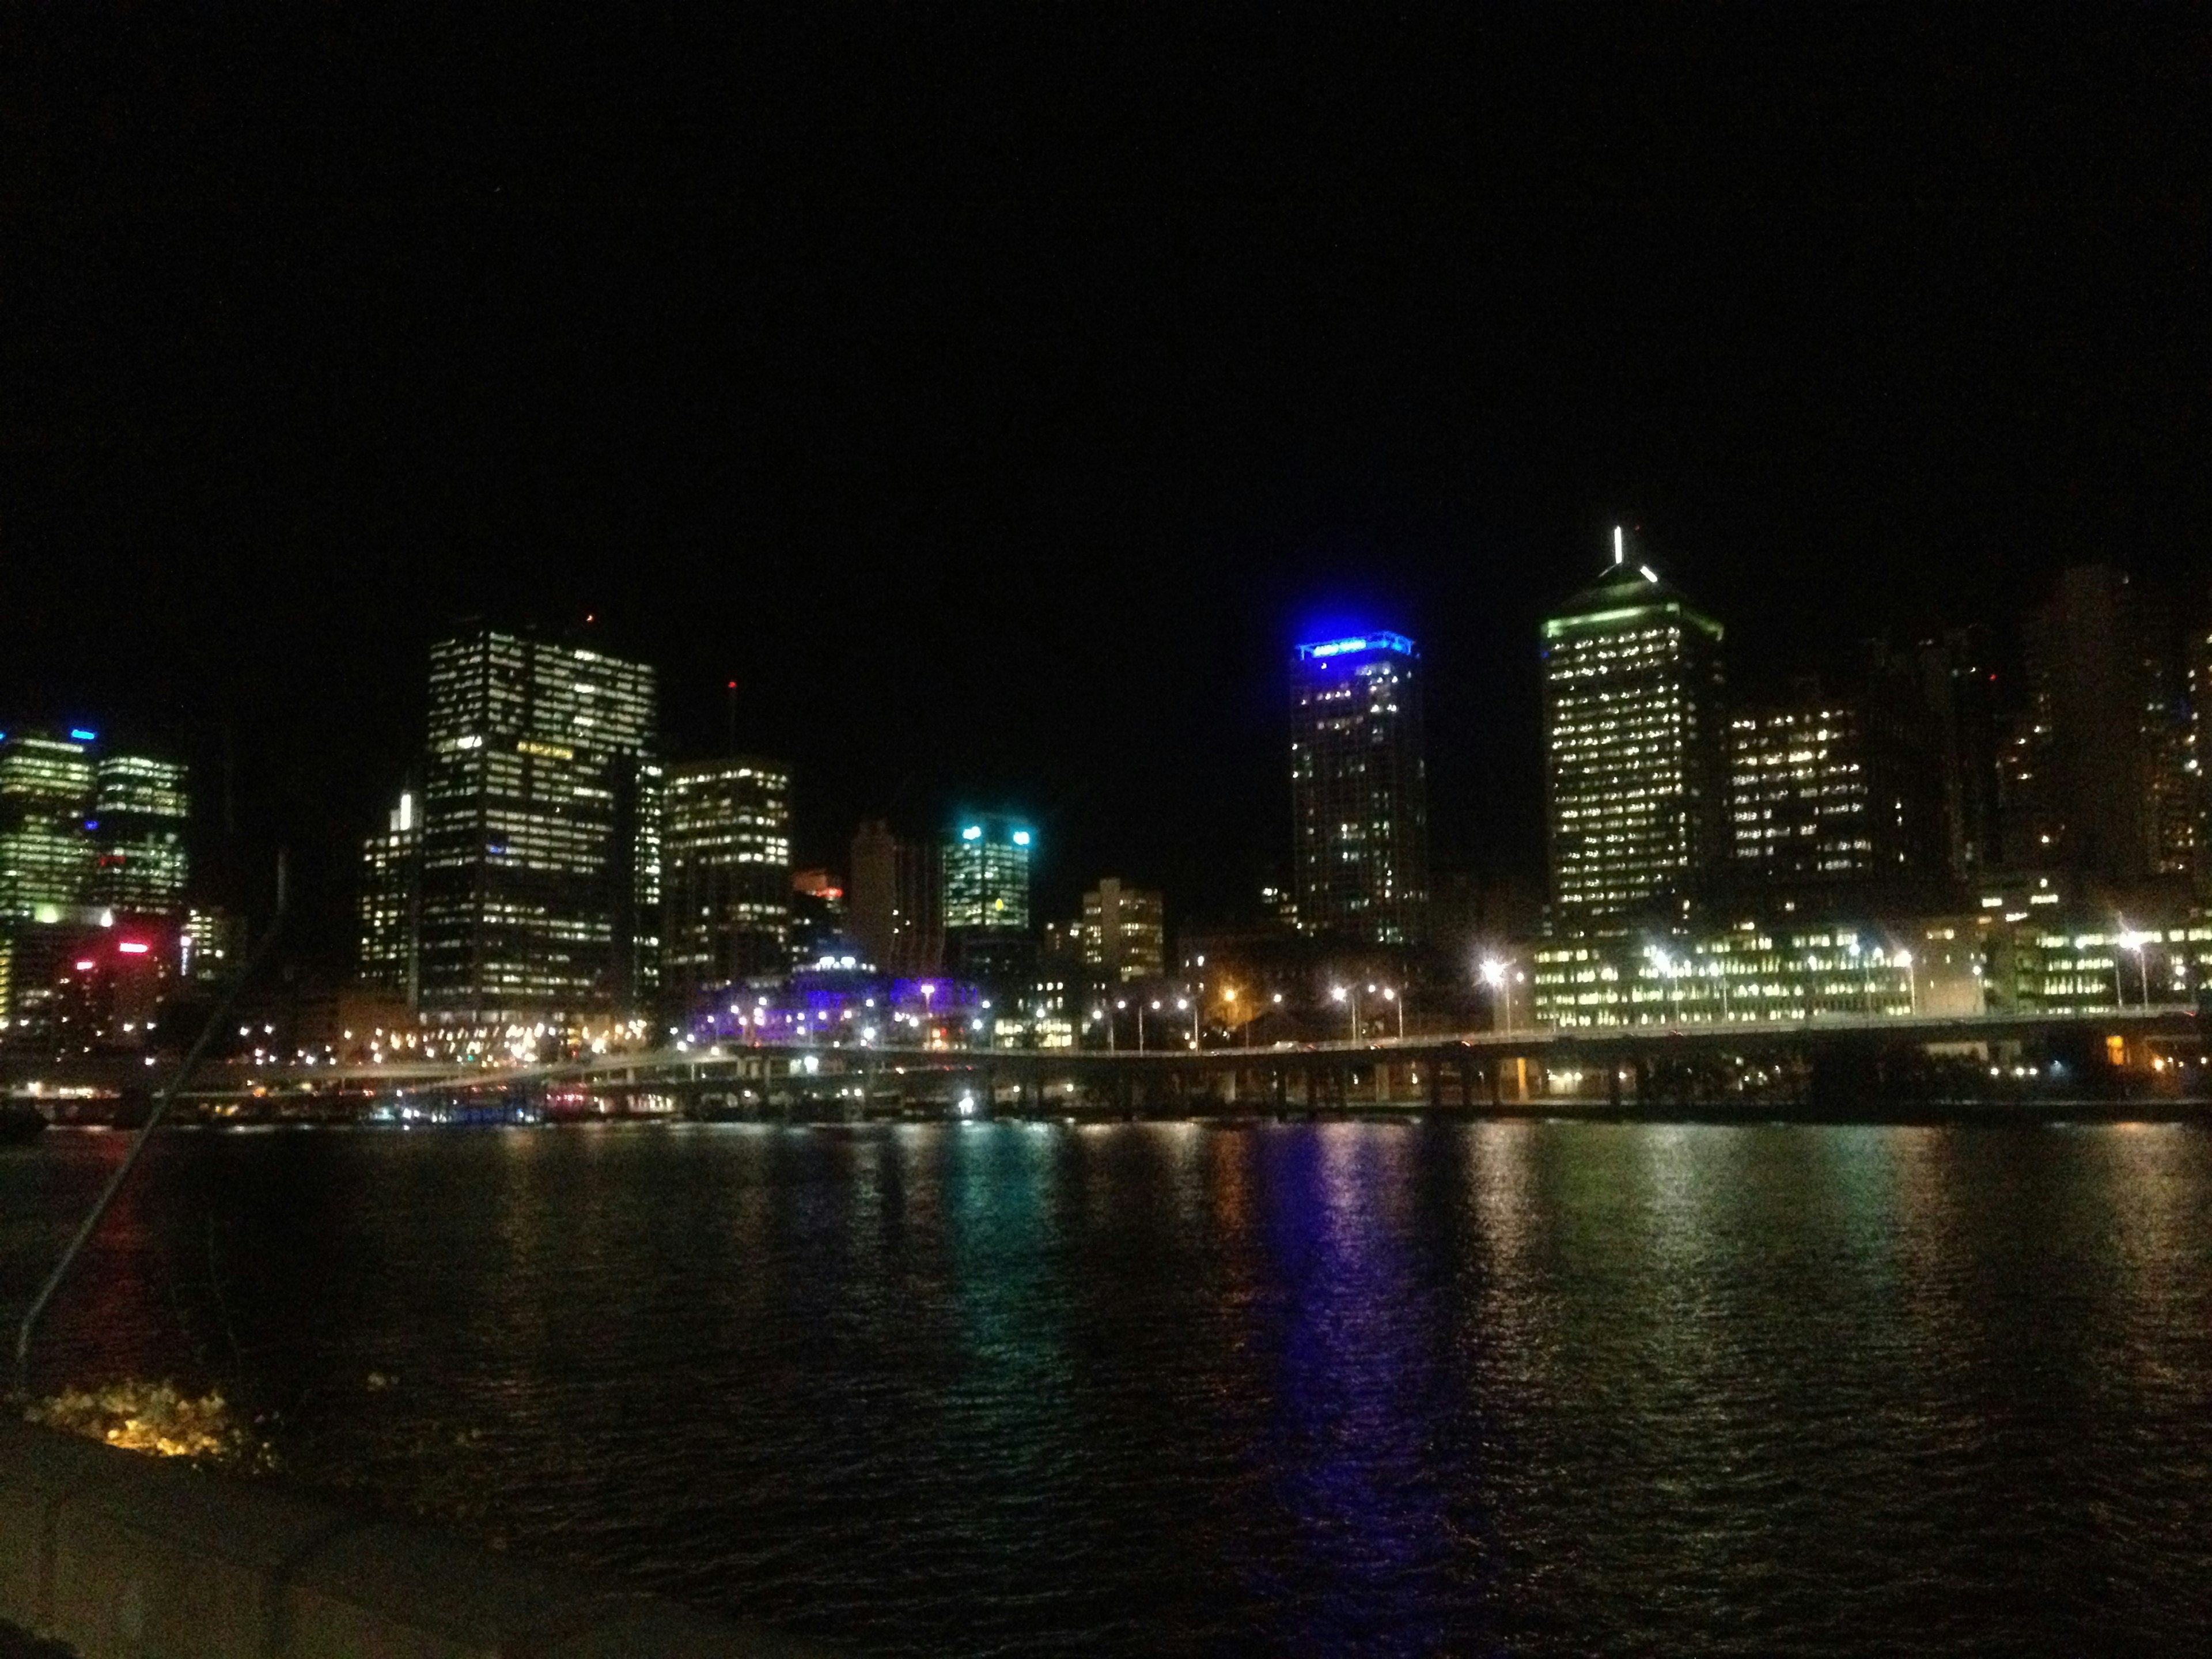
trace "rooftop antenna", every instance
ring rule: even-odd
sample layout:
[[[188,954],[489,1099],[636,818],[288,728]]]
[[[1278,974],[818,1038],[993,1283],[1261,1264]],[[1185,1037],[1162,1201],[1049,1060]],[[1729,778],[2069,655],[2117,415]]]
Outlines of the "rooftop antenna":
[[[1625,563],[1625,546],[1624,532],[1622,526],[1616,525],[1613,529],[1613,564],[1617,567]]]
[[[737,753],[738,680],[732,678],[726,684],[727,753],[733,757]]]

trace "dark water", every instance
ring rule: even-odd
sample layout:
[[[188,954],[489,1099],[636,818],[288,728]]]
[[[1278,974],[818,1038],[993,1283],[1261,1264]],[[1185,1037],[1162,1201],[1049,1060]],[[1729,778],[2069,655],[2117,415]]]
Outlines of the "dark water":
[[[51,1334],[46,1382],[131,1374],[222,1381],[281,1414],[272,1432],[290,1469],[690,1599],[878,1653],[2050,1654],[2212,1651],[2212,1134],[2185,1127],[1882,1128],[1365,1124],[1255,1128],[986,1127],[841,1133],[729,1128],[170,1136]],[[19,1302],[121,1140],[59,1134],[0,1157],[0,1292]]]

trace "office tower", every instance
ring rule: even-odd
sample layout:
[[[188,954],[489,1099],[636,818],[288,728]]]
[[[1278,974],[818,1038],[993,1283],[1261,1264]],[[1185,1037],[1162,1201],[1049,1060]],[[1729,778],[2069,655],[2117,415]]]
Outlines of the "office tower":
[[[430,707],[421,801],[420,997],[422,1012],[446,1024],[523,1024],[633,1010],[651,990],[658,945],[659,772],[655,750],[655,676],[651,667],[582,647],[485,627],[436,643],[430,653]]]
[[[2194,873],[2199,828],[2191,708],[2186,689],[2188,678],[2174,653],[2146,639],[2142,718],[2147,777],[2145,844],[2150,872],[2156,876],[2186,876]]]
[[[1080,938],[1081,958],[1085,964],[1102,972],[1109,981],[1124,981],[1158,977],[1164,973],[1164,901],[1160,892],[1125,886],[1117,878],[1107,878],[1084,895]]]
[[[781,763],[745,756],[674,765],[667,778],[663,836],[665,866],[664,973],[667,1005],[678,1014],[693,1013],[708,998],[751,978],[781,975],[789,965],[792,897],[790,771]]]
[[[942,911],[946,953],[956,973],[985,983],[1002,982],[1023,975],[1032,963],[1035,946],[1030,937],[1030,881],[1036,837],[1028,825],[1000,815],[962,817],[948,833],[944,842]]]
[[[1396,633],[1374,632],[1298,644],[1292,662],[1291,762],[1296,917],[1300,931],[1381,945],[1415,944],[1425,935],[1428,886],[1425,778],[1419,659],[1413,641]]]
[[[87,824],[94,835],[94,864],[91,889],[91,902],[127,914],[167,917],[181,915],[188,868],[185,835],[188,808],[185,768],[181,764],[137,755],[108,754],[96,761],[93,816]]]
[[[418,941],[422,826],[413,791],[405,791],[388,815],[386,830],[363,842],[358,909],[357,979],[363,984],[404,997],[410,1008],[417,1006],[420,995]]]
[[[1614,562],[1601,578],[1553,611],[1541,626],[1548,843],[1555,921],[1568,932],[1644,913],[1683,915],[1726,853],[1721,624],[1702,613],[1647,565],[1627,563],[1621,533],[1615,531]]]
[[[221,980],[239,965],[245,939],[241,919],[234,913],[218,907],[192,907],[186,912],[179,938],[179,972],[180,978],[198,983],[210,983]]]
[[[1739,889],[1795,892],[1825,886],[1863,883],[1875,869],[1875,847],[1868,768],[1857,713],[1848,702],[1821,700],[1734,714],[1728,720],[1731,878]]]
[[[1946,871],[1952,880],[1964,884],[2004,862],[2000,788],[2001,735],[1998,711],[1998,672],[1987,629],[1969,625],[1898,650],[1877,641],[1869,647],[1866,716],[1875,787],[1920,812],[1908,859],[1922,874]]]
[[[851,843],[847,922],[855,943],[875,965],[902,976],[927,976],[941,971],[944,956],[942,859],[937,845],[901,840],[883,820],[863,822]]]
[[[2185,748],[2164,650],[2137,605],[2126,576],[2114,568],[2092,564],[2063,571],[2051,599],[2032,614],[2023,629],[2025,699],[2005,755],[2004,779],[2008,860],[2021,867],[2065,868],[2121,884],[2185,869],[2190,862]]]
[[[91,890],[96,850],[84,826],[94,798],[95,769],[88,747],[97,739],[90,731],[75,730],[66,738],[23,731],[0,737],[0,918],[57,922],[60,908],[85,903]]]
[[[2191,635],[2186,654],[2191,720],[2186,767],[2195,788],[2196,833],[2194,846],[2194,872],[2199,895],[2212,893],[2212,628],[2199,626]]]

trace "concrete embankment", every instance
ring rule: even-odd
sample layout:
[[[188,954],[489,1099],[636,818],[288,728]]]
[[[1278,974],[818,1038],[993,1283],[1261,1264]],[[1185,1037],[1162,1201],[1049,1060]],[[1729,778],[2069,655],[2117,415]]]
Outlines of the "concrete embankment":
[[[363,1517],[309,1498],[31,1427],[0,1424],[0,1621],[66,1644],[82,1659],[592,1659],[665,1655],[675,1659],[796,1659],[819,1650],[768,1632],[735,1626],[574,1573],[534,1568],[432,1531]]]

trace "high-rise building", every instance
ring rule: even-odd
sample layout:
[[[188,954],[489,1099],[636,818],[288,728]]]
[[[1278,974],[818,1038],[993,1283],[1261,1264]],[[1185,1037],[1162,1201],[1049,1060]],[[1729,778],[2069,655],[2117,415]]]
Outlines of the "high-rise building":
[[[881,819],[862,823],[851,842],[847,924],[854,941],[873,963],[892,974],[926,977],[942,970],[944,950],[943,864],[939,846],[902,840]]]
[[[404,998],[410,1007],[417,1006],[420,998],[418,935],[421,884],[422,822],[414,792],[404,791],[388,815],[386,830],[363,842],[359,896],[357,977],[362,984]]]
[[[2065,569],[2050,601],[2033,612],[2023,630],[2025,698],[2006,751],[2003,774],[2008,860],[2020,868],[2064,868],[2119,884],[2189,869],[2193,840],[2185,725],[2167,653],[2138,605],[2124,572],[2093,564]]]
[[[655,676],[651,667],[592,649],[484,627],[434,644],[430,656],[430,708],[421,801],[420,995],[422,1012],[442,1023],[485,1024],[547,1021],[635,1009],[651,994],[658,958],[659,768],[655,757]]]
[[[1601,578],[1553,611],[1541,627],[1548,842],[1555,921],[1568,932],[1649,911],[1680,916],[1711,877],[1726,848],[1721,628],[1647,565],[1626,563],[1623,539],[1616,531],[1614,562]]]
[[[1789,890],[1863,882],[1874,872],[1875,853],[1868,774],[1856,711],[1846,702],[1827,701],[1735,714],[1728,719],[1731,875],[1738,882]]]
[[[1113,982],[1160,977],[1165,971],[1164,900],[1158,891],[1125,886],[1117,878],[1106,878],[1084,895],[1080,933],[1082,961]]]
[[[89,896],[97,853],[85,825],[94,798],[95,765],[88,750],[96,739],[93,732],[78,730],[65,738],[21,731],[0,737],[0,919],[38,920],[40,912],[84,903]]]
[[[188,803],[185,768],[179,763],[139,755],[107,754],[96,762],[94,812],[86,827],[93,833],[95,858],[91,889],[92,902],[125,913],[167,917],[181,916],[188,871],[185,836]]]
[[[692,1013],[703,1000],[748,979],[782,974],[789,965],[792,914],[791,775],[787,766],[755,757],[734,757],[670,768],[664,817],[665,988],[669,1007],[681,1014]]]
[[[1951,888],[1954,875],[1945,800],[1943,732],[1926,697],[1915,659],[1900,659],[1910,673],[1884,678],[1879,656],[1874,682],[1861,700],[1826,697],[1811,684],[1798,702],[1729,716],[1729,890],[1737,898],[1883,907],[1931,899]]]
[[[1401,634],[1372,632],[1298,644],[1292,664],[1291,764],[1296,915],[1300,931],[1381,945],[1416,944],[1425,936],[1428,894],[1428,853],[1421,689],[1415,644]]]
[[[2199,895],[2212,894],[2212,628],[2200,626],[2193,631],[2187,646],[2186,659],[2191,721],[2185,767],[2195,787],[2196,830],[2194,847],[2194,872]]]
[[[193,907],[187,911],[179,935],[179,971],[180,978],[206,984],[221,980],[237,968],[242,957],[245,937],[242,921],[235,913],[219,907]]]
[[[1030,876],[1036,836],[1025,823],[1003,815],[964,816],[948,831],[944,843],[942,909],[946,952],[956,973],[990,984],[1025,975],[1035,953],[1030,933]]]
[[[1988,631],[1978,625],[1949,630],[1900,651],[1877,641],[1869,647],[1865,710],[1874,787],[1888,796],[1893,810],[1915,816],[1906,859],[1920,876],[1946,872],[1955,883],[1968,883],[2004,862],[1999,770],[2002,750],[1997,669]]]

